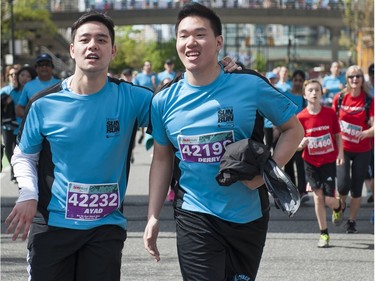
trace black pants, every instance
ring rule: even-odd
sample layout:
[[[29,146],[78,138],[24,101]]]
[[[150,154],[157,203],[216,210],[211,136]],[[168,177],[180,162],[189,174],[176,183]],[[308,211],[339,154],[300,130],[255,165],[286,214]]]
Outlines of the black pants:
[[[5,154],[9,163],[11,163],[11,159],[13,155],[13,153],[16,143],[16,135],[14,135],[13,131],[5,130],[2,131],[5,149]],[[14,175],[12,165],[11,168],[11,180],[14,179]]]
[[[306,183],[307,185],[305,174],[304,165],[304,161],[302,157],[302,151],[297,151],[290,160],[285,166],[284,170],[288,175],[293,183],[297,186],[300,193],[300,194],[305,193],[306,193]],[[297,181],[296,181],[294,165],[295,163],[296,165]]]

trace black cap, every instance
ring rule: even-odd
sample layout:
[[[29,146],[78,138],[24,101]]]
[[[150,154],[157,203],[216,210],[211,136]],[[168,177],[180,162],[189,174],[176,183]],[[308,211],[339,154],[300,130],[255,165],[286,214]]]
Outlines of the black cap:
[[[127,68],[123,70],[122,73],[124,75],[132,75],[132,69],[128,68]]]
[[[165,62],[165,64],[169,65],[174,64],[172,60],[171,59],[167,59]]]
[[[35,62],[37,63],[43,61],[48,61],[53,62],[53,61],[52,57],[48,54],[47,53],[43,53],[41,54],[37,57]]]

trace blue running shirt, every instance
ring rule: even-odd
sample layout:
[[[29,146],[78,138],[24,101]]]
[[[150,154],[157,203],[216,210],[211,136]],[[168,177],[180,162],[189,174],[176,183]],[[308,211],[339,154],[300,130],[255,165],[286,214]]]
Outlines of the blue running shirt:
[[[227,187],[219,186],[215,179],[219,171],[219,164],[226,144],[243,139],[251,137],[256,130],[263,130],[263,123],[256,122],[257,114],[267,117],[273,124],[280,125],[286,122],[294,115],[296,108],[295,104],[270,85],[268,81],[255,72],[249,73],[242,72],[229,74],[222,71],[215,81],[208,85],[199,87],[190,85],[184,77],[154,96],[151,109],[151,120],[154,139],[161,145],[172,144],[176,150],[176,155],[180,161],[178,166],[182,173],[178,183],[185,192],[182,207],[187,210],[211,214],[225,220],[238,223],[246,223],[257,219],[262,216],[260,201],[258,190],[251,190],[239,182]],[[261,126],[257,129],[253,126]]]
[[[39,205],[43,205],[48,218],[47,223],[52,226],[76,229],[88,229],[106,224],[114,224],[126,229],[127,221],[121,210],[126,190],[132,148],[134,136],[138,127],[144,127],[148,126],[149,110],[152,94],[149,90],[120,80],[109,78],[106,84],[99,92],[89,95],[81,95],[73,92],[68,88],[69,82],[65,80],[51,89],[40,93],[35,98],[25,118],[24,126],[20,129],[19,146],[21,151],[26,154],[34,154],[40,152],[40,156],[38,168],[39,186],[39,194],[45,194],[40,198]]]
[[[41,81],[37,76],[36,78],[26,83],[23,89],[20,97],[18,101],[18,105],[23,106],[25,107],[32,96],[33,96],[37,93],[52,86],[61,81],[61,80],[58,79],[54,77],[47,81]]]

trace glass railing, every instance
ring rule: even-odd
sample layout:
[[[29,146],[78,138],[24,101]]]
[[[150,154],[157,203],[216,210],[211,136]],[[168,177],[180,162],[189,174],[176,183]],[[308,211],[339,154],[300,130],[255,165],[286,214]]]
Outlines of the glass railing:
[[[121,10],[144,9],[177,9],[186,3],[192,1],[184,0],[113,0],[49,0],[48,8],[52,12],[82,12],[92,10]],[[210,1],[198,0],[194,2],[198,2],[212,8],[239,8],[262,9],[308,9],[315,10],[319,9],[334,10],[342,10],[344,6],[341,0],[220,0]]]

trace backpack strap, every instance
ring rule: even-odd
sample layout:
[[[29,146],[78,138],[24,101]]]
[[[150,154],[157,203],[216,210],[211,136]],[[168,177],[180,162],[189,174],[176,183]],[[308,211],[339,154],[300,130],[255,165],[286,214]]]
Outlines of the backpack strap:
[[[365,103],[366,118],[366,122],[368,122],[370,118],[369,114],[370,106],[372,99],[368,94],[366,94]]]
[[[341,91],[340,90],[339,95],[336,107],[336,112],[337,116],[339,116],[339,112],[341,108],[342,103],[344,95],[344,93],[345,92]]]

